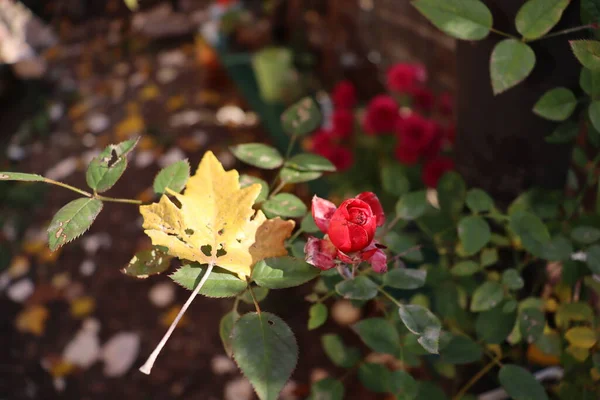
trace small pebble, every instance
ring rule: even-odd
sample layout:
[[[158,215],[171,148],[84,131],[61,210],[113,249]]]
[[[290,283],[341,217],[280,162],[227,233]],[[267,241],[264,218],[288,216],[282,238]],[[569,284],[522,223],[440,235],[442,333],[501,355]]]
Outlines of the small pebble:
[[[361,311],[357,308],[352,305],[350,301],[346,300],[338,300],[333,304],[331,311],[332,318],[340,325],[344,326],[352,324],[358,321],[360,318]]]
[[[223,375],[236,372],[237,371],[237,367],[233,361],[228,357],[224,355],[217,355],[211,360],[211,364],[212,372],[216,375]]]
[[[150,300],[156,307],[163,308],[169,305],[174,301],[175,297],[175,288],[173,284],[169,282],[164,282],[153,285],[149,292],[149,296]]]
[[[110,119],[105,114],[95,113],[87,117],[87,125],[91,132],[97,134],[102,132],[109,128],[110,124]]]
[[[103,233],[88,234],[81,240],[83,248],[88,255],[92,256],[97,253],[98,249],[109,249],[112,244],[112,238],[108,233],[102,232]]]
[[[50,117],[51,121],[55,122],[57,121],[63,116],[64,112],[64,105],[61,103],[53,103],[49,108],[48,112]]]
[[[82,143],[85,147],[90,148],[94,147],[96,143],[96,138],[93,134],[89,133],[88,133],[84,135],[82,139]]]
[[[12,144],[8,146],[6,153],[8,159],[12,161],[20,161],[24,159],[26,154],[25,150],[20,146],[13,144]]]
[[[87,328],[84,324],[83,328],[78,331],[75,336],[66,346],[63,351],[62,358],[66,361],[83,369],[87,369],[93,365],[98,360],[100,353],[100,344],[97,331],[93,329]]]
[[[77,157],[72,156],[65,159],[56,164],[55,166],[46,171],[45,176],[50,179],[57,180],[62,180],[69,176],[76,171],[78,163]]]
[[[325,369],[321,368],[316,368],[311,371],[310,377],[310,381],[314,383],[319,381],[329,376],[329,374]]]
[[[173,68],[165,67],[164,68],[160,68],[157,72],[156,77],[157,81],[162,84],[166,84],[170,83],[176,79],[178,75],[178,71]]]
[[[34,283],[29,279],[22,279],[12,285],[8,288],[7,293],[8,298],[17,303],[22,303],[28,299],[33,293],[35,288]]]
[[[80,273],[84,276],[89,276],[93,275],[96,269],[96,265],[93,260],[86,259],[88,260],[84,260],[80,266]]]
[[[137,358],[140,346],[140,338],[139,334],[131,332],[122,332],[113,336],[103,347],[101,357],[105,363],[103,372],[105,376],[112,377],[119,377],[124,375],[131,367]]]
[[[158,165],[163,168],[186,158],[186,156],[182,150],[177,147],[173,147],[162,156],[158,161]]]
[[[224,394],[224,400],[251,400],[253,397],[253,390],[251,385],[249,381],[245,378],[237,378],[237,379],[230,381],[225,385]]]
[[[141,150],[136,153],[135,159],[135,163],[136,167],[141,169],[145,168],[149,166],[154,162],[156,157],[155,156],[154,152],[150,150]]]
[[[180,50],[173,50],[169,51],[164,51],[158,55],[158,61],[161,66],[183,66],[186,61],[186,57],[184,53]]]
[[[225,169],[231,169],[235,164],[236,160],[232,153],[226,150],[219,152],[216,156],[218,160],[219,160]]]

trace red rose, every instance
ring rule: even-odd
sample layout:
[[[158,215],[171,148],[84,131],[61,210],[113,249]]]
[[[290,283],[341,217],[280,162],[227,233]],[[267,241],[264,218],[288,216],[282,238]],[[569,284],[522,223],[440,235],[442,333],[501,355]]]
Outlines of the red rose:
[[[451,116],[453,114],[454,108],[454,100],[451,94],[447,92],[440,94],[438,101],[438,106],[440,113],[447,116]]]
[[[372,99],[367,108],[366,114],[363,123],[363,127],[366,133],[370,135],[390,133],[394,130],[399,117],[399,108],[395,101],[392,97],[385,95],[379,95]]]
[[[422,177],[424,184],[428,187],[433,188],[437,187],[437,184],[439,180],[445,173],[454,169],[454,161],[446,157],[437,157],[430,160],[424,165],[422,173]]]
[[[414,105],[418,108],[427,113],[431,112],[435,103],[435,99],[434,95],[431,90],[423,87],[416,87],[411,90],[411,94],[413,99]]]
[[[343,171],[348,169],[353,165],[354,161],[353,153],[347,148],[338,144],[339,137],[332,132],[329,131],[319,130],[312,138],[311,150],[315,153],[324,157],[333,163],[338,171]]]
[[[405,93],[410,91],[423,83],[427,80],[427,72],[424,66],[420,64],[415,64],[401,63],[393,66],[388,70],[387,79],[388,87],[393,91]]]
[[[405,165],[412,165],[416,164],[419,160],[420,154],[419,150],[410,147],[401,143],[396,146],[394,154],[396,159],[401,163]]]
[[[376,228],[386,222],[383,209],[376,195],[370,192],[360,193],[356,198],[345,200],[337,209],[332,202],[315,196],[312,202],[312,213],[315,223],[320,230],[327,235],[325,239],[321,240],[314,238],[310,238],[305,247],[306,261],[320,269],[330,269],[336,265],[336,259],[342,262],[355,264],[365,261],[371,262],[374,269],[379,272],[384,272],[387,266],[385,253],[381,249],[374,239]]]
[[[335,135],[341,138],[348,138],[352,135],[354,128],[354,117],[351,111],[344,109],[338,109],[333,112],[332,119],[332,130]]]
[[[403,118],[399,119],[396,127],[399,140],[401,145],[416,151],[421,155],[432,143],[440,133],[436,124],[431,121],[426,119],[417,113],[413,113]]]
[[[341,81],[333,88],[331,96],[335,109],[349,109],[353,108],[356,104],[357,100],[356,91],[354,86],[351,82],[347,81]]]

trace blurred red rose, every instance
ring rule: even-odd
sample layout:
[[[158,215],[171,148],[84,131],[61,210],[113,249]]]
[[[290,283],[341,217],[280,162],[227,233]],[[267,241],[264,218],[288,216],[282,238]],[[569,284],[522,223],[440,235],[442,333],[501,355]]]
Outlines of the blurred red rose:
[[[443,130],[444,136],[448,142],[452,145],[454,145],[456,138],[456,127],[454,123],[451,123]]]
[[[370,135],[392,133],[395,127],[399,117],[399,108],[395,101],[392,97],[385,95],[378,95],[369,102],[363,123],[363,128],[366,133]]]
[[[356,90],[354,86],[351,82],[347,81],[342,81],[337,84],[332,90],[331,96],[335,109],[351,109],[355,106],[357,101]]]
[[[412,113],[409,115],[399,119],[396,127],[396,131],[401,145],[417,151],[421,156],[432,143],[441,132],[440,132],[436,123],[423,117],[417,113]]]
[[[388,70],[387,79],[388,86],[390,90],[405,93],[424,83],[427,79],[427,72],[424,66],[420,64],[400,63],[393,66]]]
[[[352,112],[348,110],[344,109],[338,109],[333,112],[332,119],[332,129],[334,134],[342,138],[348,138],[352,135],[354,128],[354,116]]]
[[[416,164],[419,160],[420,156],[420,152],[417,150],[410,147],[410,146],[399,143],[396,147],[394,153],[396,159],[401,163],[405,165],[412,165]]]
[[[440,95],[438,99],[438,108],[440,113],[447,116],[451,116],[453,114],[454,110],[454,101],[453,97],[449,92],[445,92]]]
[[[318,130],[312,137],[311,149],[313,152],[326,158],[334,164],[339,172],[349,169],[354,164],[354,157],[352,151],[347,148],[340,145],[339,142],[339,137],[332,132],[323,130]]]
[[[383,209],[376,195],[371,192],[365,192],[352,199],[345,200],[338,208],[330,201],[314,196],[312,203],[312,213],[315,223],[320,230],[327,235],[325,239],[309,238],[305,247],[306,261],[320,269],[326,270],[334,267],[337,260],[347,263],[357,264],[363,261],[369,261],[376,272],[384,272],[387,268],[385,253],[381,250],[374,239],[376,229],[385,222]]]
[[[436,188],[439,180],[445,173],[449,171],[454,170],[455,165],[453,160],[449,158],[440,156],[432,159],[426,162],[423,168],[422,174],[422,178],[425,185],[430,188]]]
[[[414,105],[421,110],[427,113],[431,112],[435,103],[435,97],[432,91],[427,88],[421,87],[416,87],[410,91],[412,96]]]

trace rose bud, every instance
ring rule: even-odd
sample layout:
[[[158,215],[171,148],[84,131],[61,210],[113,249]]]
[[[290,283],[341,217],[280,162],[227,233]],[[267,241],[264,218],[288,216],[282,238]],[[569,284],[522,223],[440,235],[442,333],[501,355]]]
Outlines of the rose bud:
[[[365,201],[354,198],[346,200],[340,205],[331,218],[328,231],[329,238],[334,245],[341,251],[345,253],[353,253],[361,250],[368,246],[373,240],[377,226],[377,217],[369,205]]]

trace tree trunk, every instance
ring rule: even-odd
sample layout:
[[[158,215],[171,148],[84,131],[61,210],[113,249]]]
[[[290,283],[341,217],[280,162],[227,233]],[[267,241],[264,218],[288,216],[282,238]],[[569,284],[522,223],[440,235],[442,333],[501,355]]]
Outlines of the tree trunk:
[[[547,144],[544,139],[558,124],[538,117],[532,111],[533,106],[543,93],[549,89],[560,86],[567,87],[577,94],[581,91],[578,86],[580,65],[571,52],[568,39],[587,37],[587,32],[580,32],[569,36],[561,36],[530,43],[536,55],[537,62],[532,74],[522,83],[497,96],[493,96],[489,73],[490,54],[495,45],[505,38],[492,32],[486,40],[473,42],[459,41],[457,47],[458,94],[457,109],[457,133],[456,154],[457,168],[470,186],[482,188],[492,194],[503,207],[520,193],[532,187],[552,189],[563,189],[566,178],[572,145]],[[523,0],[485,0],[494,17],[494,28],[517,35],[514,22],[517,11],[523,4]],[[560,30],[581,25],[580,18],[580,0],[575,0],[569,5],[559,23],[552,31]]]

